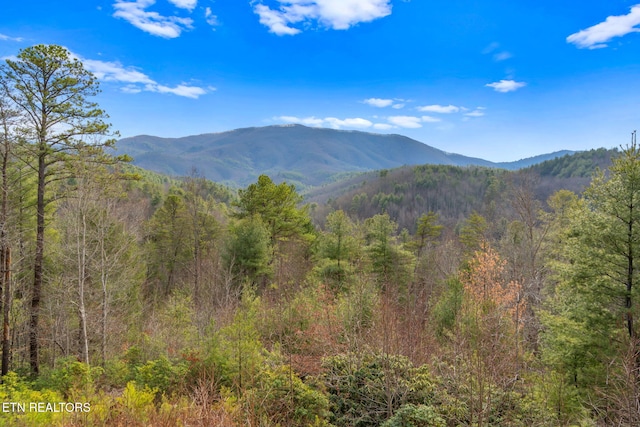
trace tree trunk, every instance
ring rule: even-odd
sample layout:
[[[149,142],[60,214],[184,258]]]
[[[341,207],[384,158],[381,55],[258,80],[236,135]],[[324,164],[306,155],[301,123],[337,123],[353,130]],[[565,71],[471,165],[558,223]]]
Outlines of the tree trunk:
[[[0,373],[1,372],[2,377],[8,373],[10,357],[9,324],[9,318],[11,303],[11,251],[8,240],[7,231],[9,188],[8,172],[12,143],[10,136],[12,132],[11,128],[11,124],[16,117],[15,113],[9,110],[5,109],[4,96],[2,97],[0,111],[2,123],[3,144],[2,157],[2,178],[0,216],[0,271],[0,298],[3,315],[2,361]]]
[[[86,218],[86,214],[84,211],[84,206],[81,206],[79,216],[80,223],[78,225],[79,228],[77,236],[77,251],[78,273],[78,293],[79,303],[78,310],[79,316],[81,360],[89,366],[89,357],[86,308],[85,303],[85,294],[87,255],[87,248],[86,237],[87,233]]]
[[[3,284],[4,299],[3,304],[3,325],[2,348],[2,356],[1,375],[4,376],[8,373],[9,369],[11,345],[10,336],[10,319],[11,297],[11,251],[9,247],[5,247],[3,250],[3,267],[4,265]]]
[[[44,197],[46,182],[46,147],[44,147],[38,157],[38,171],[37,194],[36,210],[37,214],[36,221],[36,241],[34,267],[34,280],[32,290],[32,296],[30,312],[29,335],[29,353],[31,374],[35,376],[39,374],[40,361],[39,360],[39,325],[40,303],[42,291],[43,277],[44,247],[45,217],[45,202]]]
[[[100,242],[101,262],[101,276],[102,298],[101,333],[101,349],[102,365],[104,366],[106,362],[107,332],[108,304],[108,297],[107,286],[108,280],[107,265],[105,249],[104,237],[101,236]]]

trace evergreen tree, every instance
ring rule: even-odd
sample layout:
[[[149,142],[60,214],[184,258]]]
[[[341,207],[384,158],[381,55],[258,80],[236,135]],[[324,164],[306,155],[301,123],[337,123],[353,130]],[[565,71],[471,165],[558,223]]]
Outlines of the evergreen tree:
[[[406,286],[410,279],[410,275],[412,270],[413,256],[399,246],[396,235],[398,224],[391,220],[387,214],[379,214],[365,221],[367,247],[366,248],[368,254],[372,272],[383,289],[390,290],[389,285],[393,285],[396,290],[406,290]]]
[[[236,277],[241,279],[245,278],[252,283],[257,283],[260,277],[264,277],[270,273],[270,265],[271,255],[269,249],[269,232],[259,216],[243,219],[231,226],[230,237],[225,255],[227,266],[234,272]]]
[[[630,346],[635,357],[635,367],[632,371],[636,385],[640,379],[640,352],[638,346],[638,265],[640,254],[640,149],[634,140],[613,162],[608,175],[602,171],[598,172],[585,192],[582,202],[574,204],[568,215],[568,226],[559,241],[558,259],[553,264],[557,279],[547,313],[544,318],[547,329],[545,336],[547,360],[572,383],[591,395],[598,389],[606,389],[614,361],[623,359]],[[614,406],[610,400],[604,406]]]
[[[189,218],[186,205],[179,189],[173,187],[159,209],[155,212],[148,225],[150,231],[148,244],[149,256],[150,278],[156,281],[165,296],[170,294],[184,279],[186,265],[191,259],[191,252],[189,247],[192,224]]]
[[[256,183],[250,185],[245,189],[239,191],[239,199],[235,204],[237,211],[234,216],[241,219],[259,215],[270,233],[270,238],[273,245],[280,241],[303,235],[312,231],[312,228],[306,206],[299,209],[298,205],[302,202],[302,198],[296,191],[294,186],[286,183],[276,184],[266,175],[261,175]]]
[[[39,323],[44,275],[45,221],[45,207],[52,201],[47,191],[51,183],[68,176],[65,167],[75,154],[82,152],[89,154],[94,162],[112,162],[116,160],[104,154],[103,147],[113,145],[114,139],[100,139],[110,135],[110,125],[103,120],[108,117],[95,103],[87,100],[98,93],[98,81],[83,65],[64,48],[56,45],[37,45],[20,51],[16,60],[8,59],[1,71],[1,80],[11,101],[25,117],[24,125],[20,130],[31,154],[27,160],[37,175],[36,236],[34,267],[34,278],[31,293],[30,328],[29,348],[31,373],[39,374]]]
[[[342,210],[331,212],[327,217],[326,222],[326,231],[320,236],[318,244],[318,254],[321,259],[325,259],[328,262],[322,263],[321,272],[322,276],[335,282],[337,289],[341,289],[345,281],[352,271],[352,265],[355,257],[358,251],[358,241],[355,235],[356,231],[356,226]]]

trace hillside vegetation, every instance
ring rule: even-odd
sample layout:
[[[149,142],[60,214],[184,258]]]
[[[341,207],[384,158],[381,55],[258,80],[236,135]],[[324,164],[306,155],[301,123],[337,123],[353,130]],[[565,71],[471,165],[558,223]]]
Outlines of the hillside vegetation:
[[[515,172],[481,167],[415,166],[364,174],[333,185],[344,193],[324,203],[307,204],[294,185],[262,175],[236,192],[193,173],[183,179],[171,179],[126,165],[128,158],[109,156],[110,131],[96,105],[85,100],[94,94],[95,80],[60,46],[34,46],[7,61],[0,105],[0,277],[2,328],[1,346],[0,425],[23,426],[75,426],[452,427],[640,426],[640,365],[638,267],[640,246],[640,147],[633,141],[617,153],[595,150]],[[47,101],[40,104],[21,102],[32,97],[26,86]],[[608,165],[607,169],[588,173],[592,165]],[[102,144],[85,144],[85,137]],[[578,193],[561,187],[569,183]]]
[[[314,205],[313,215],[317,222],[322,223],[325,216],[332,210],[343,210],[355,218],[363,220],[376,214],[387,214],[402,227],[414,232],[419,215],[430,211],[437,213],[441,221],[454,226],[475,211],[483,214],[492,220],[502,216],[513,217],[512,199],[513,193],[520,185],[527,185],[535,198],[543,202],[556,191],[564,189],[579,193],[586,187],[597,168],[607,169],[616,150],[597,149],[563,156],[517,171],[473,166],[463,167],[436,165],[407,166],[399,168],[365,173],[330,184],[309,190],[306,194],[306,202]]]

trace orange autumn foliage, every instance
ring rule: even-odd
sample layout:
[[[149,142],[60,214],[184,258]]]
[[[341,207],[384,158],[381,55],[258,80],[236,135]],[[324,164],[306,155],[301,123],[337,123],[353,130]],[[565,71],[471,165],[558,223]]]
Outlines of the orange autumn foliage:
[[[525,307],[525,303],[522,293],[522,285],[515,281],[505,282],[503,276],[506,261],[501,259],[497,252],[489,246],[482,251],[476,251],[469,264],[469,268],[461,272],[461,281],[464,286],[465,295],[469,298],[472,305],[487,310],[495,310],[509,314],[514,317],[514,321],[519,321],[516,317],[518,313],[522,313]]]

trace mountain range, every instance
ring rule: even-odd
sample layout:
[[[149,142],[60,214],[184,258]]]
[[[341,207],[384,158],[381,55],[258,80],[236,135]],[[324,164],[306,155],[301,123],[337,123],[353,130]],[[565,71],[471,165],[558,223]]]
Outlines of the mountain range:
[[[157,172],[170,175],[183,176],[192,174],[195,169],[198,174],[214,181],[237,187],[243,187],[256,180],[259,175],[268,174],[276,181],[288,181],[300,188],[324,184],[350,173],[395,168],[400,166],[429,164],[461,166],[475,165],[513,170],[522,168],[571,153],[565,150],[511,162],[496,163],[481,159],[446,152],[405,136],[394,134],[390,135],[309,127],[298,125],[273,126],[244,128],[224,132],[174,138],[166,138],[144,135],[121,139],[117,144],[117,153],[132,156],[134,165]]]

